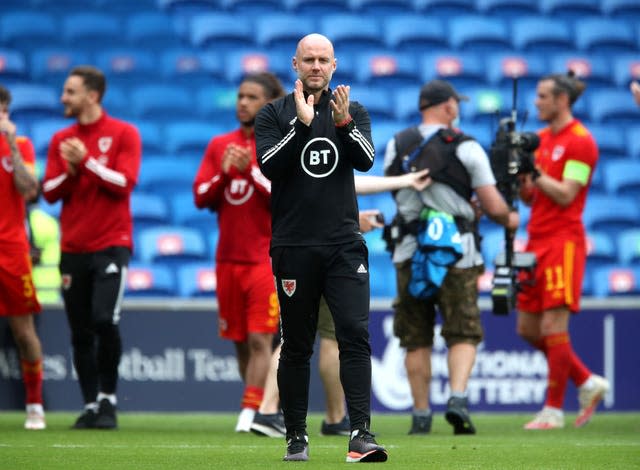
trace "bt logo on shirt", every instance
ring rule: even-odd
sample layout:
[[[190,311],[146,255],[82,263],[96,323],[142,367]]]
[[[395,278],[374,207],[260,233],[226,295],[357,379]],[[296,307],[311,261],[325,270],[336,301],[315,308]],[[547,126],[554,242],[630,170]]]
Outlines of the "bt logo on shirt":
[[[334,171],[337,166],[339,159],[338,151],[334,143],[330,140],[323,137],[311,139],[305,146],[301,155],[301,165],[304,171],[309,175],[315,178],[323,178],[328,176]]]
[[[233,205],[240,205],[246,202],[252,195],[254,191],[254,186],[247,180],[243,178],[236,178],[231,181],[229,185],[225,188],[224,195],[227,202]]]

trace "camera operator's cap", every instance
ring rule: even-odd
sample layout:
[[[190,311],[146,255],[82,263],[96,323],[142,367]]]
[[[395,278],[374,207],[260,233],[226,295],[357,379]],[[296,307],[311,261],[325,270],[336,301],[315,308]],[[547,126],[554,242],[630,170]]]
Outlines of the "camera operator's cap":
[[[459,101],[468,101],[469,97],[458,94],[451,84],[443,80],[433,80],[423,85],[420,91],[419,100],[419,110],[445,102],[452,97]]]

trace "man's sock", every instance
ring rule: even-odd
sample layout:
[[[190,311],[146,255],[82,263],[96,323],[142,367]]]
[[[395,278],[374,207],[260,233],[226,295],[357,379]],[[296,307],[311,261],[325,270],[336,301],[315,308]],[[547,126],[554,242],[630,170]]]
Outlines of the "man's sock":
[[[568,332],[563,332],[544,337],[548,367],[548,383],[547,396],[545,404],[547,406],[559,409],[563,408],[564,397],[569,376],[569,371],[571,367],[571,363],[572,349]]]
[[[26,396],[25,402],[28,404],[42,404],[42,393],[43,371],[42,358],[34,361],[21,360],[22,376],[25,388]]]
[[[264,393],[264,389],[259,387],[251,386],[246,386],[244,392],[241,404],[241,408],[248,408],[258,410],[262,401]]]

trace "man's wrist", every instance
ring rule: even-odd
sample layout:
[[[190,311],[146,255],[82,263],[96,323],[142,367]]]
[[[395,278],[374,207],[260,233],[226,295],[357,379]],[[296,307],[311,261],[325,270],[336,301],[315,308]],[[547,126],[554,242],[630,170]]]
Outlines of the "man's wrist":
[[[352,116],[350,115],[349,114],[346,118],[340,121],[335,123],[335,126],[338,127],[344,127],[350,124],[353,120]]]

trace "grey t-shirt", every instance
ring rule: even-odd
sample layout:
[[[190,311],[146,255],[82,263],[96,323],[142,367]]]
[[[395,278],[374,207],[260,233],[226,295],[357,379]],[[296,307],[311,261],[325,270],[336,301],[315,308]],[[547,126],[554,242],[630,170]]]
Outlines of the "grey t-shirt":
[[[396,202],[399,212],[407,222],[416,220],[425,205],[444,212],[473,221],[475,216],[472,206],[449,186],[439,182],[434,182],[421,192],[408,188],[399,190],[396,195]],[[491,169],[488,157],[483,148],[473,139],[460,144],[457,149],[457,156],[469,174],[472,188],[488,185],[494,185],[496,181]],[[464,233],[461,238],[464,255],[454,266],[461,268],[467,268],[483,264],[482,255],[475,245],[473,233]],[[412,235],[407,235],[396,245],[393,255],[393,263],[402,262],[412,257],[417,247],[416,238]],[[393,138],[387,143],[384,162],[385,171],[391,164],[396,156],[395,138]],[[420,124],[419,129],[424,139],[429,137],[445,125],[430,125]]]

